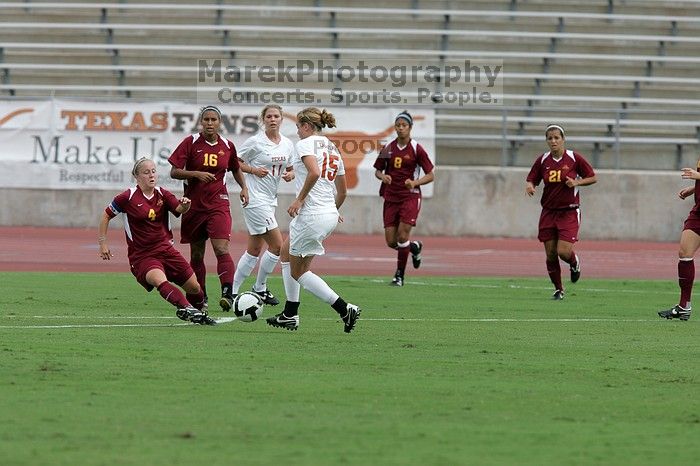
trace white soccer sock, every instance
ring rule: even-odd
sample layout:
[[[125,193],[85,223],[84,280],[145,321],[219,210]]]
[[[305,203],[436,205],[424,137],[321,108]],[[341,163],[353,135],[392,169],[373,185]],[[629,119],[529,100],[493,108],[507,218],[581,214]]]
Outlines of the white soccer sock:
[[[310,271],[307,271],[296,281],[308,291],[323,301],[331,305],[339,298],[339,295],[335,293],[323,279]]]
[[[268,276],[273,272],[276,265],[279,259],[279,256],[273,254],[268,251],[263,254],[258,271],[256,282],[254,286],[254,290],[259,291],[266,291],[267,287],[266,281]]]
[[[292,278],[291,273],[290,266],[289,262],[281,262],[281,268],[284,287],[287,301],[295,302],[299,302],[300,289],[300,285],[297,281]]]
[[[257,263],[258,257],[250,255],[246,250],[240,258],[235,271],[232,292],[237,295],[241,286],[245,280],[251,273]]]

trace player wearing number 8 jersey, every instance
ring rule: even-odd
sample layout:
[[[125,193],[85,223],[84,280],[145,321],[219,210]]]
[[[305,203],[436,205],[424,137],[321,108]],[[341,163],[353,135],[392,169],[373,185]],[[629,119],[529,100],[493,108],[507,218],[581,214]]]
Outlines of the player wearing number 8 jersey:
[[[396,139],[383,148],[374,164],[376,178],[381,180],[380,195],[384,198],[383,217],[385,232],[385,240],[388,247],[397,250],[397,269],[390,285],[403,287],[405,270],[409,253],[411,253],[414,269],[421,265],[421,253],[423,246],[420,241],[410,241],[411,229],[415,227],[420,209],[422,198],[420,186],[434,181],[434,167],[423,147],[410,137],[414,118],[404,110],[395,119]],[[421,176],[421,169],[425,174]]]
[[[592,166],[578,153],[565,149],[565,139],[563,127],[556,125],[549,125],[545,131],[546,141],[551,150],[537,157],[526,179],[526,195],[534,196],[536,186],[543,182],[544,186],[541,202],[542,210],[539,222],[538,238],[545,246],[547,271],[555,289],[552,299],[561,300],[564,296],[559,259],[569,264],[572,283],[577,282],[580,276],[580,262],[572,247],[577,242],[581,216],[579,206],[579,187],[594,184],[597,180]]]
[[[185,138],[168,159],[171,165],[171,178],[184,180],[184,194],[192,200],[192,206],[188,213],[183,216],[181,226],[181,242],[190,244],[190,262],[199,283],[206,296],[206,270],[204,261],[206,240],[210,239],[217,261],[217,271],[221,285],[222,293],[220,304],[224,311],[230,310],[232,302],[232,288],[235,266],[229,252],[229,244],[232,224],[230,211],[229,198],[226,186],[227,171],[232,172],[234,178],[241,188],[240,199],[244,207],[248,202],[248,192],[244,178],[239,166],[236,149],[232,142],[217,133],[222,120],[220,110],[213,106],[207,106],[202,109],[199,119],[203,132]]]
[[[331,306],[339,315],[344,323],[344,330],[347,334],[353,329],[361,311],[358,306],[345,302],[323,279],[309,270],[314,257],[325,253],[323,242],[341,221],[338,210],[345,200],[347,189],[343,161],[337,149],[327,137],[319,135],[324,127],[335,128],[335,118],[331,113],[311,107],[297,113],[297,132],[300,138],[293,158],[296,186],[296,198],[287,210],[291,218],[289,235],[282,247],[281,258],[283,279],[286,295],[285,307],[283,312],[267,319],[268,325],[296,331],[299,325],[298,315],[300,286]]]
[[[291,181],[294,176],[291,170],[291,159],[295,151],[294,144],[286,137],[279,133],[282,122],[282,111],[279,105],[271,104],[264,107],[260,115],[264,130],[249,138],[240,146],[238,154],[241,161],[241,168],[245,175],[250,197],[249,203],[243,210],[246,225],[249,233],[247,249],[239,259],[233,282],[233,295],[237,294],[243,282],[251,273],[258,261],[264,244],[268,245],[267,251],[262,255],[255,284],[252,289],[266,304],[275,305],[280,303],[267,287],[267,277],[274,269],[279,259],[282,242],[282,238],[275,215],[275,209],[278,203],[277,197],[280,180]]]

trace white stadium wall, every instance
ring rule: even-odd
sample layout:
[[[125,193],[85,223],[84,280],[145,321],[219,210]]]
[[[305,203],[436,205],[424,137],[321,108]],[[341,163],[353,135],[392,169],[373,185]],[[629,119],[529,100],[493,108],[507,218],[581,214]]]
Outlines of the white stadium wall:
[[[535,237],[539,212],[539,191],[535,198],[526,197],[524,189],[527,169],[492,167],[437,167],[433,196],[425,199],[415,233],[429,235],[513,237]],[[681,202],[676,193],[690,182],[681,180],[678,172],[622,171],[598,170],[598,184],[582,188],[582,239],[674,241],[678,239],[683,221],[692,206],[692,198]],[[96,227],[101,212],[117,191],[104,190],[28,189],[2,187],[0,191],[3,206],[0,210],[0,226]],[[350,196],[341,210],[346,221],[336,231],[355,234],[382,233],[382,201],[377,195]],[[292,197],[286,194],[281,196],[277,212],[281,228],[286,230],[288,219],[286,211]],[[241,210],[235,201],[236,197],[232,192],[234,229],[240,232],[244,227]],[[167,171],[162,169],[161,176],[167,178]]]

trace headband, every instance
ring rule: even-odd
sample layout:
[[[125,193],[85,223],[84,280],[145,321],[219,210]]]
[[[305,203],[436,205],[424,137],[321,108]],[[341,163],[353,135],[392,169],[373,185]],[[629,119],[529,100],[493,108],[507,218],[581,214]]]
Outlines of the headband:
[[[557,129],[561,132],[562,136],[566,136],[565,135],[564,129],[560,126],[555,124],[554,124],[547,126],[547,127],[545,131],[545,135],[549,130],[553,129]]]
[[[401,112],[395,119],[395,121],[401,118],[406,120],[409,124],[411,127],[413,124],[413,120],[411,116],[407,113],[405,112]]]
[[[210,105],[202,108],[200,114],[200,119],[206,111],[212,111],[216,112],[220,119],[221,117],[221,113],[219,109],[216,106]]]

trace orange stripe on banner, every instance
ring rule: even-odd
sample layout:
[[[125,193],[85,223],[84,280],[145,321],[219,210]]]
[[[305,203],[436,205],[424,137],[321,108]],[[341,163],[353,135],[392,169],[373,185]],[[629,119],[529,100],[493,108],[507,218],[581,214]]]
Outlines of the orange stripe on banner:
[[[24,113],[31,113],[33,112],[33,108],[23,108],[14,111],[1,118],[0,119],[0,127],[13,118]]]

